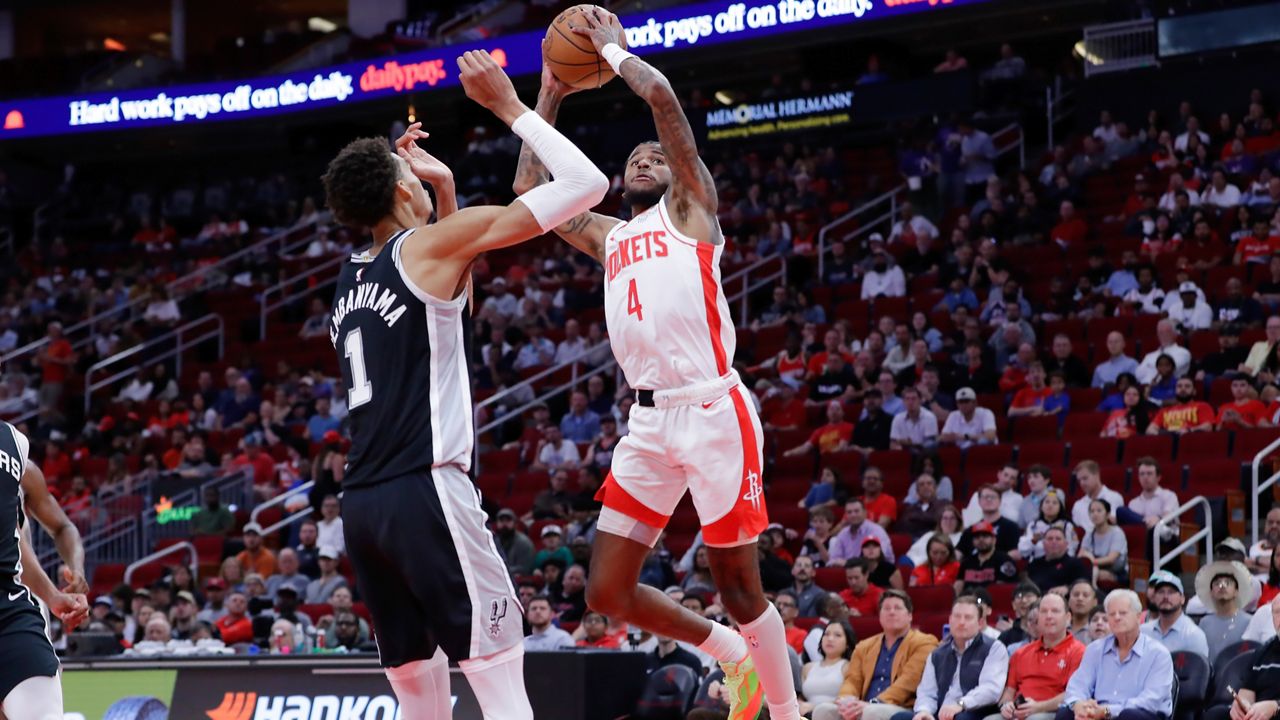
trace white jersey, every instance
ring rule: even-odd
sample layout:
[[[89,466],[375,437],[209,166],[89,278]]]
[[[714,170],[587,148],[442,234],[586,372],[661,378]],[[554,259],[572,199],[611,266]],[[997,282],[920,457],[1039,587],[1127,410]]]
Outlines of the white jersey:
[[[629,221],[614,226],[604,240],[605,273],[604,294],[608,333],[612,349],[629,385],[634,389],[671,390],[722,377],[729,372],[736,345],[736,334],[721,283],[719,263],[724,246],[697,241],[676,231],[663,200]]]

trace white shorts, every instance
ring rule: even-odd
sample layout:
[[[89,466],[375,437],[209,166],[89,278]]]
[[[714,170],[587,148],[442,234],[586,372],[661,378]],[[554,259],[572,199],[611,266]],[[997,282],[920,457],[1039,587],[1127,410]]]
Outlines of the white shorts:
[[[605,507],[656,528],[664,528],[687,489],[691,494],[702,525],[704,542],[709,546],[730,547],[753,541],[768,525],[762,480],[762,427],[756,412],[736,374],[731,373],[722,379],[674,391],[656,393],[655,407],[632,406],[628,425],[629,433],[620,440],[613,455],[611,471],[598,496]]]

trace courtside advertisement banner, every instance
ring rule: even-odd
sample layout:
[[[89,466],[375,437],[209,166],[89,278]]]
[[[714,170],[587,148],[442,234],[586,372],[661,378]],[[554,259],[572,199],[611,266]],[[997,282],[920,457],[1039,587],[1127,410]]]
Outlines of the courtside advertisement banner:
[[[62,678],[65,720],[163,720],[167,717],[181,717],[170,714],[178,671],[146,669],[132,670],[86,670],[66,669]]]
[[[190,125],[225,120],[270,116],[329,107],[458,85],[455,58],[467,50],[487,50],[514,76],[540,72],[542,30],[497,37],[490,40],[279,75],[231,81],[37,99],[0,101],[0,140],[123,129]],[[630,49],[639,55],[768,37],[987,2],[983,0],[755,0],[738,2],[721,0],[622,16]]]

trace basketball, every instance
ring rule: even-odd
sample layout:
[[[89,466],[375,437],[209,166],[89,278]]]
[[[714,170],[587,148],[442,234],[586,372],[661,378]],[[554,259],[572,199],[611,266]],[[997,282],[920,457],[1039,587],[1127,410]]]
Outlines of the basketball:
[[[591,89],[601,87],[615,76],[611,67],[599,56],[590,40],[573,32],[569,27],[585,25],[582,14],[599,7],[595,5],[584,4],[567,8],[556,17],[547,30],[544,51],[545,62],[559,80],[572,87],[579,89]],[[626,47],[625,36],[621,47]]]

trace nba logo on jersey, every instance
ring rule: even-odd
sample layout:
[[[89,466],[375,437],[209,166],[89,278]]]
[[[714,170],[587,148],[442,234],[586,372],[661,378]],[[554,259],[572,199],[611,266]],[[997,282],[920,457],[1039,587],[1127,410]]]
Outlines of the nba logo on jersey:
[[[489,630],[491,637],[496,638],[502,633],[502,626],[501,622],[506,616],[508,609],[508,598],[502,598],[491,601],[490,622]]]

